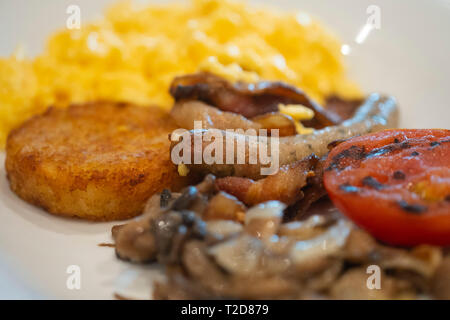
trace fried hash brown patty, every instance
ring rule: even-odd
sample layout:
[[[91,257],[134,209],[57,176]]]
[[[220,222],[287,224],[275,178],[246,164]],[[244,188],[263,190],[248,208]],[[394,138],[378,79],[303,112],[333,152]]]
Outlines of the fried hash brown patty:
[[[91,220],[112,220],[129,218],[141,214],[145,202],[150,196],[166,187],[176,188],[184,184],[183,178],[179,177],[175,166],[170,159],[168,134],[176,128],[168,114],[157,108],[142,108],[134,105],[102,102],[71,106],[65,109],[49,108],[44,114],[33,117],[18,128],[12,131],[7,140],[5,165],[11,189],[26,201],[41,207],[53,214],[78,217]]]

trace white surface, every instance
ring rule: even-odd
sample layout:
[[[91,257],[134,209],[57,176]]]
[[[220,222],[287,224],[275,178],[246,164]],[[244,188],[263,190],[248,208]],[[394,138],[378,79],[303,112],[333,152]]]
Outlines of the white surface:
[[[351,76],[360,83],[365,91],[380,91],[395,95],[400,102],[402,127],[436,127],[449,128],[450,110],[449,106],[450,44],[450,1],[446,0],[323,0],[309,1],[267,0],[259,2],[275,4],[283,8],[293,8],[312,13],[333,29],[351,49],[348,61]],[[149,296],[151,279],[158,274],[157,270],[133,266],[119,261],[115,258],[113,249],[96,245],[102,242],[110,242],[110,227],[115,223],[91,223],[54,217],[21,201],[9,189],[2,164],[0,174],[0,298],[56,298],[107,299],[112,298],[115,291],[126,295],[131,289],[141,297]],[[45,39],[50,32],[65,25],[66,11],[68,4],[77,4],[81,7],[82,19],[93,19],[109,0],[46,0],[1,0],[0,5],[0,56],[10,55],[19,43],[23,43],[32,55],[42,49]],[[354,42],[356,35],[367,19],[366,8],[370,5],[378,5],[381,10],[381,29],[372,31],[364,43],[359,45]],[[78,265],[81,269],[81,290],[69,290],[66,286],[67,275],[66,270],[69,265]],[[0,153],[0,163],[4,162],[4,156]]]

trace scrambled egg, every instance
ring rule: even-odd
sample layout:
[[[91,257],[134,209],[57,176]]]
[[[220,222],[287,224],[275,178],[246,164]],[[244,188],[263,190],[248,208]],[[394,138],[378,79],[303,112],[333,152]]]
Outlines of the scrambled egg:
[[[314,116],[314,111],[302,105],[298,104],[291,104],[285,105],[280,103],[278,106],[280,113],[285,114],[292,117],[295,122],[296,132],[299,134],[308,134],[313,132],[315,130],[312,128],[307,128],[303,126],[300,120],[311,120]]]
[[[0,149],[4,144],[8,132],[27,118],[45,109],[50,105],[65,106],[70,103],[100,100],[126,101],[145,105],[156,104],[166,109],[171,108],[172,100],[168,93],[169,84],[175,76],[202,70],[214,72],[232,81],[241,80],[252,82],[260,80],[281,80],[300,87],[319,102],[323,102],[326,96],[336,94],[344,98],[351,98],[361,95],[355,84],[346,78],[339,43],[333,35],[316,21],[303,12],[279,12],[273,9],[254,7],[245,3],[226,0],[193,0],[184,5],[180,3],[139,7],[131,2],[120,2],[110,8],[103,19],[89,24],[82,22],[82,29],[64,30],[56,33],[50,38],[44,51],[34,59],[25,59],[18,54],[0,60]]]
[[[182,163],[178,165],[177,169],[180,176],[186,176],[188,175],[190,170],[189,169],[185,164]]]

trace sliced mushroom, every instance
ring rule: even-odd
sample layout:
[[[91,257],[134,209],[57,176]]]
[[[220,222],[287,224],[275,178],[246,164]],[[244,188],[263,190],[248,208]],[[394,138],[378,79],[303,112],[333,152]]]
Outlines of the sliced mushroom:
[[[210,258],[207,253],[207,249],[204,242],[193,240],[187,243],[182,253],[182,264],[186,270],[187,273],[193,280],[202,285],[203,288],[212,293],[219,296],[223,296],[224,289],[227,285],[228,278],[217,266]]]
[[[329,263],[325,269],[311,277],[307,277],[305,285],[306,289],[312,292],[319,292],[323,291],[327,289],[334,284],[336,280],[339,276],[343,268],[343,264],[342,260],[334,259]]]
[[[208,252],[220,267],[232,274],[243,275],[250,275],[260,271],[260,267],[261,257],[263,253],[263,244],[255,238],[244,234],[237,237],[220,243],[209,248]]]
[[[283,218],[283,211],[286,207],[286,205],[278,201],[269,201],[253,207],[248,210],[245,215],[245,231],[249,234],[257,238],[262,239],[266,239],[277,233]]]
[[[437,299],[443,299],[450,300],[450,256],[446,256],[440,265],[437,269],[432,279],[431,286],[431,292],[433,296]]]
[[[353,268],[348,271],[333,284],[330,290],[330,296],[332,299],[349,300],[377,300],[394,299],[396,291],[395,284],[392,278],[388,277],[383,273],[380,274],[381,279],[380,280],[381,284],[379,289],[370,287],[367,284],[370,274],[366,273],[365,268]]]
[[[425,245],[414,248],[408,252],[407,250],[403,249],[384,246],[380,246],[377,250],[376,254],[378,255],[380,266],[386,270],[388,269],[393,270],[401,270],[414,272],[425,278],[430,278],[434,273],[442,260],[442,253],[440,248]]]
[[[150,262],[156,260],[157,250],[154,236],[150,231],[150,225],[149,220],[143,218],[142,220],[134,221],[123,226],[117,234],[115,239],[116,247],[115,245],[116,254],[119,258],[132,261],[133,262]]]
[[[324,232],[324,228],[328,221],[327,217],[323,215],[313,215],[306,220],[300,221],[296,221],[285,223],[280,226],[279,233],[280,236],[285,236],[297,241],[309,239],[315,237]]]
[[[155,195],[150,198],[145,207],[143,216],[127,224],[113,227],[112,232],[115,243],[116,254],[120,259],[129,260],[133,262],[150,262],[156,260],[157,251],[154,234],[152,233],[151,226],[153,221],[157,219],[163,214],[163,210],[161,207],[161,199],[166,196],[162,194],[163,195]],[[169,201],[173,201],[173,198],[166,200]]]
[[[299,284],[279,275],[271,275],[267,276],[256,277],[240,276],[232,277],[231,283],[227,291],[228,296],[235,297],[239,299],[292,299],[298,296],[301,291]]]
[[[344,250],[343,255],[345,259],[352,263],[359,263],[363,264],[372,261],[376,256],[378,248],[378,245],[376,241],[371,235],[364,231],[360,229],[355,228],[350,233],[345,246]]]
[[[298,270],[306,270],[304,269],[312,270],[315,268],[316,262],[327,258],[331,256],[332,257],[338,254],[344,246],[351,229],[351,225],[348,221],[340,220],[334,225],[330,227],[323,233],[313,238],[296,242],[294,246],[291,248],[290,257],[294,267]]]
[[[235,197],[224,192],[219,192],[209,200],[208,204],[203,214],[203,219],[207,221],[215,219],[226,220],[243,221],[245,214],[246,208],[244,204]]]
[[[226,238],[239,233],[243,231],[243,225],[240,223],[230,220],[211,220],[206,222],[206,230],[210,233],[222,238]]]

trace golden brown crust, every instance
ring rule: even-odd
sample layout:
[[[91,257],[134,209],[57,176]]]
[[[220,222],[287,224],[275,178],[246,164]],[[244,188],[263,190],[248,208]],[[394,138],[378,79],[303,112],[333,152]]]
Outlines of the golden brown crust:
[[[141,213],[145,202],[150,196],[166,187],[176,188],[185,184],[186,179],[180,178],[170,158],[168,134],[176,128],[169,115],[158,108],[144,108],[122,103],[99,102],[71,106],[65,109],[49,108],[44,114],[33,117],[11,132],[7,140],[6,151],[7,155],[5,164],[11,189],[26,201],[41,207],[53,214],[78,217],[91,220],[114,220],[130,218]]]

